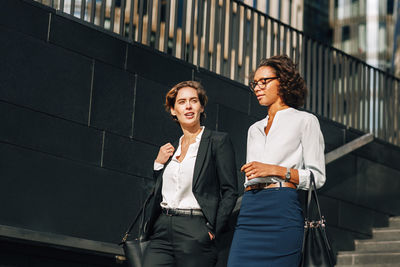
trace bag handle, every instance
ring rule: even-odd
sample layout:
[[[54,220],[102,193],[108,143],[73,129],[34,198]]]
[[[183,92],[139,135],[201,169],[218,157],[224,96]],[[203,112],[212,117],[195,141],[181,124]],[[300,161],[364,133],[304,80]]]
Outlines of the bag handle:
[[[149,195],[146,199],[143,205],[143,206],[138,212],[130,226],[126,232],[123,238],[120,243],[120,245],[124,243],[125,243],[131,232],[135,224],[142,212],[144,213],[145,208],[150,199],[153,195],[157,186],[157,181],[156,183],[152,189],[152,190]],[[139,237],[140,237],[144,220],[144,215],[142,218],[141,226],[139,230]],[[172,159],[172,157],[169,157],[169,158],[165,164],[163,165],[165,166],[169,164],[169,163]],[[174,148],[176,148],[178,146],[178,142],[180,141],[177,141],[173,143]]]
[[[304,232],[302,248],[302,258],[300,266],[304,266],[304,262],[305,260],[304,255],[306,240],[307,233],[309,228],[317,226],[319,224],[321,224],[323,231],[323,240],[328,257],[329,263],[330,261],[331,266],[334,266],[332,257],[331,256],[331,248],[325,232],[325,220],[321,213],[320,207],[317,194],[317,189],[315,183],[314,174],[310,169],[310,180],[308,192],[307,196],[306,215],[304,228]],[[311,201],[313,197],[317,208],[319,221],[315,221],[310,219],[311,215]]]
[[[316,188],[314,175],[312,171],[310,171],[310,179],[309,188],[307,196],[306,215],[306,219],[305,217],[306,222],[310,222],[311,212],[311,202],[313,198],[317,208],[319,218],[317,218],[321,221],[325,220],[324,219],[321,214],[321,212],[317,194],[317,188]]]
[[[312,220],[310,220],[311,206],[311,201],[314,195],[314,197],[317,208],[320,222],[323,222],[323,218],[321,214],[319,203],[316,191],[315,181],[313,172],[310,169],[310,176],[309,187],[308,192],[306,198],[305,214],[304,229],[303,237],[302,250],[302,258],[301,265],[299,266],[303,266],[304,262],[304,255],[306,240],[308,229],[314,224]]]
[[[133,220],[133,221],[127,230],[119,245],[120,245],[126,242],[128,237],[129,237],[130,233],[131,232],[139,217],[142,213],[142,212],[144,213],[145,208],[151,197],[153,196],[154,192],[155,189],[153,187],[153,189],[146,199],[142,207],[138,212]],[[143,224],[144,218],[144,216],[143,216],[141,224]],[[139,231],[139,235],[140,237],[140,233]],[[141,231],[141,229],[138,230]]]

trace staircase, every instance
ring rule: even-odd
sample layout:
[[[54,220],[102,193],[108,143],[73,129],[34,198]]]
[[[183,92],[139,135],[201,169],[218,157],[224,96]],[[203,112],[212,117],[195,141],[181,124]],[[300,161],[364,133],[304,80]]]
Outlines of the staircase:
[[[389,227],[385,228],[377,228],[373,229],[373,238],[366,240],[355,240],[355,251],[339,252],[337,256],[337,267],[359,267],[363,266],[372,267],[400,267],[400,217],[393,217],[389,219]]]

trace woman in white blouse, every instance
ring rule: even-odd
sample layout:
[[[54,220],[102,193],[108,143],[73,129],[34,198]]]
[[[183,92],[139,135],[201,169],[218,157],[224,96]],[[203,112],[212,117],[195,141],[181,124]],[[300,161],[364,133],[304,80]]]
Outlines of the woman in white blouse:
[[[288,267],[299,266],[301,258],[301,251],[304,227],[304,220],[297,193],[298,189],[308,190],[311,172],[313,173],[317,188],[321,187],[325,182],[324,139],[321,132],[318,120],[313,114],[296,109],[303,105],[307,92],[305,82],[298,72],[294,63],[286,56],[275,56],[268,59],[261,60],[250,85],[260,105],[269,107],[267,117],[253,124],[248,130],[247,153],[247,163],[240,168],[245,174],[245,190],[230,252],[228,263],[228,267],[241,266],[271,266]]]
[[[185,81],[174,86],[166,95],[166,109],[182,129],[183,134],[178,141],[161,146],[154,164],[154,177],[156,181],[154,193],[154,197],[145,213],[149,215],[145,224],[145,238],[151,241],[144,255],[144,267],[166,266],[183,267],[205,267],[214,266],[217,259],[216,241],[224,230],[237,199],[237,181],[235,159],[232,143],[227,133],[212,131],[200,125],[205,116],[204,109],[207,102],[207,96],[201,84],[195,81]]]

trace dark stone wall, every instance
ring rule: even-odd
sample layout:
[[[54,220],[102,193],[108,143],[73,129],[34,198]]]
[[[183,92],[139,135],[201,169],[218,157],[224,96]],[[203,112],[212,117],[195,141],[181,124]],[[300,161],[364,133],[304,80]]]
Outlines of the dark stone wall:
[[[113,243],[118,243],[126,228],[145,197],[145,189],[151,187],[152,163],[160,145],[176,140],[182,133],[163,108],[164,95],[170,87],[180,81],[194,79],[202,82],[207,91],[210,101],[206,109],[207,117],[205,124],[208,128],[229,132],[234,143],[238,169],[238,184],[244,183],[238,168],[245,162],[246,131],[250,125],[266,115],[266,110],[260,107],[246,86],[136,43],[129,43],[117,36],[28,0],[2,0],[0,11],[0,195],[0,224]],[[399,148],[375,139],[374,142],[332,163],[327,166],[327,183],[320,191],[320,201],[329,226],[328,232],[335,250],[353,249],[353,238],[367,238],[371,236],[371,227],[386,226],[388,216],[400,214],[400,198],[397,190],[400,186]],[[332,121],[320,118],[321,127],[325,138],[327,152],[363,134]],[[226,235],[223,255],[227,254],[230,234]]]
[[[380,140],[376,139],[374,141],[343,157],[327,165],[327,182],[319,192],[322,205],[322,210],[325,215],[329,225],[329,231],[335,251],[340,250],[354,250],[353,240],[371,238],[373,227],[383,227],[388,226],[388,217],[400,214],[400,196],[397,191],[400,186],[400,148]],[[330,151],[338,145],[344,142],[349,142],[365,134],[354,129],[349,129],[336,123],[328,122],[322,119],[320,121],[326,144],[326,151]]]

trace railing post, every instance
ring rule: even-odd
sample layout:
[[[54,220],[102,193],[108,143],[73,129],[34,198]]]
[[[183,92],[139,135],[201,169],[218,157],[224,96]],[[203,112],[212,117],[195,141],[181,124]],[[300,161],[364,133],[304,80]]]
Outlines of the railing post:
[[[260,58],[269,57],[279,54],[288,54],[299,67],[299,72],[306,80],[309,91],[305,108],[313,112],[362,131],[373,132],[375,136],[394,144],[400,144],[399,124],[399,79],[350,56],[334,48],[323,45],[290,26],[268,16],[238,0],[118,0],[118,6],[115,0],[70,0],[69,10],[65,0],[34,0],[40,3],[54,7],[61,11],[103,28],[108,27],[110,31],[117,33],[130,42],[135,41],[144,44],[235,80],[247,84],[250,73],[254,70]]]

